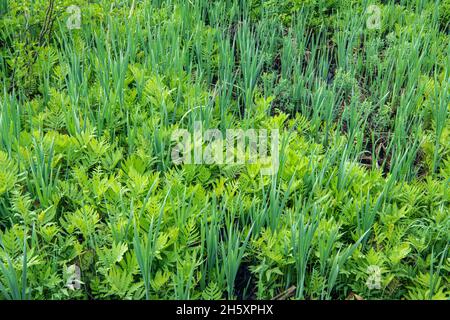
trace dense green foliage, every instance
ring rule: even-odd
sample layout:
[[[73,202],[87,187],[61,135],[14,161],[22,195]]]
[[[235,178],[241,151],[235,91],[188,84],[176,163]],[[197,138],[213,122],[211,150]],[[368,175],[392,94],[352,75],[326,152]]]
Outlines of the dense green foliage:
[[[449,299],[450,261],[448,254],[450,235],[450,135],[449,36],[450,0],[417,0],[409,1],[303,0],[265,1],[149,0],[0,0],[0,299],[292,299]],[[171,133],[177,128],[192,128],[195,121],[202,121],[204,128],[279,128],[281,136],[279,172],[273,176],[260,176],[261,163],[246,165],[175,165],[170,158]],[[380,8],[380,29],[367,28],[368,6],[375,4]],[[69,29],[66,23],[73,13],[66,10],[72,4],[81,8],[81,29]],[[81,288],[66,286],[76,267],[81,271]],[[379,268],[380,287],[368,286],[373,268]]]

